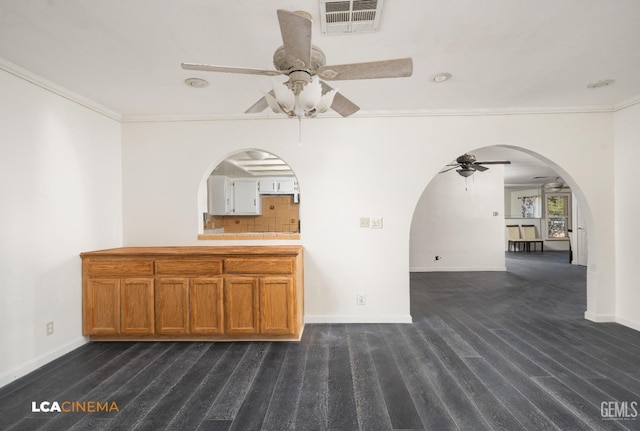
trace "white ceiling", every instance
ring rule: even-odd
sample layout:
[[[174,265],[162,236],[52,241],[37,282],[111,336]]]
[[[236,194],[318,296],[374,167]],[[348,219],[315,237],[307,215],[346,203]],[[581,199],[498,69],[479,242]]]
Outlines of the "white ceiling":
[[[411,78],[335,82],[331,84],[362,108],[358,115],[490,112],[539,112],[611,110],[640,99],[640,0],[385,0],[377,33],[321,36],[318,0],[180,0],[120,0],[98,1],[74,0],[0,0],[0,68],[42,78],[69,93],[85,98],[126,121],[140,118],[245,117],[244,111],[272,87],[269,77],[185,71],[179,63],[188,62],[271,69],[273,51],[282,44],[275,10],[306,10],[314,20],[313,43],[324,50],[329,65],[412,56],[415,70]],[[556,176],[547,166],[525,154],[499,148],[475,152],[479,159],[510,159],[514,164],[505,168],[506,184],[525,184],[535,176]],[[202,77],[211,84],[202,90],[185,86],[185,78]],[[615,79],[613,86],[588,90],[587,84],[606,79]],[[433,83],[434,74],[449,72],[454,78],[444,83]],[[253,117],[276,117],[267,110]]]
[[[180,0],[120,0],[98,1],[74,0],[0,0],[0,52],[5,68],[13,64],[102,105],[127,119],[151,116],[239,116],[271,87],[269,77],[185,71],[180,68],[181,61],[271,69],[273,51],[282,44],[275,9],[307,10],[314,19],[313,42],[324,50],[329,65],[411,56],[414,61],[414,75],[409,78],[380,80],[340,81],[335,87],[361,107],[360,115],[383,112],[427,112],[432,111],[610,109],[640,96],[640,0],[449,0],[385,0],[378,33],[321,36],[318,0]],[[211,82],[205,90],[186,87],[184,79],[198,76]],[[614,86],[587,90],[587,83],[614,78]],[[430,78],[443,71],[454,75],[450,81],[436,85]],[[256,116],[275,116],[267,111]]]

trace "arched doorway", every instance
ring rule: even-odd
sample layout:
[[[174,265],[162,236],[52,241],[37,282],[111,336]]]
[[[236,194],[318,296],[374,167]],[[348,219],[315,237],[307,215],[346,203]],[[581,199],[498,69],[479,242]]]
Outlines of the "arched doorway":
[[[524,225],[533,225],[537,235],[543,242],[546,251],[566,251],[565,263],[569,263],[569,231],[580,232],[581,239],[580,246],[585,247],[587,234],[593,225],[590,209],[579,186],[564,169],[537,153],[516,146],[492,146],[468,151],[477,156],[477,160],[512,160],[511,165],[487,165],[488,169],[465,178],[454,170],[436,175],[425,188],[415,208],[410,232],[410,269],[411,273],[430,272],[506,271],[505,252],[507,245],[505,237],[505,226],[509,224]],[[513,214],[511,208],[524,203],[523,198],[536,209],[529,217]],[[583,247],[581,252],[574,253],[575,263],[585,263],[587,251]],[[589,310],[589,280],[587,276],[585,309]],[[592,256],[588,265],[595,265]],[[574,237],[573,251],[577,245]]]

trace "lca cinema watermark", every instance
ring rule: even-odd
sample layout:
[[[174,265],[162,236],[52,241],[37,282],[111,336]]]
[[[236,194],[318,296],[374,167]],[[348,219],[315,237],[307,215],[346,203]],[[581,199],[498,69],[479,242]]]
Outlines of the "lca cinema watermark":
[[[600,406],[601,414],[601,418],[604,420],[636,420],[638,416],[638,401],[602,401]]]
[[[34,413],[72,413],[77,412],[88,413],[92,413],[107,412],[105,413],[119,412],[119,407],[115,401],[60,401],[31,401],[31,411]]]

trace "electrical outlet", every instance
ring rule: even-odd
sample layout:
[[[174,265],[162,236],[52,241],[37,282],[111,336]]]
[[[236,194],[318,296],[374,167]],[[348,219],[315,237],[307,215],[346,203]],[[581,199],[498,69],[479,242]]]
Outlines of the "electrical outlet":
[[[366,305],[367,302],[366,293],[362,292],[358,292],[360,293],[357,293],[357,304],[360,305]]]
[[[55,322],[51,321],[46,324],[46,335],[49,336],[53,334],[54,332],[54,323]]]
[[[360,220],[360,228],[369,228],[370,226],[370,221],[369,217],[361,217]]]

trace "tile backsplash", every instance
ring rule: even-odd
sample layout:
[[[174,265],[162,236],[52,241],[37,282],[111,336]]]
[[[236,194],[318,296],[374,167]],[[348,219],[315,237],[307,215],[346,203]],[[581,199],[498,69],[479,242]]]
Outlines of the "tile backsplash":
[[[288,195],[278,196],[262,195],[262,215],[256,216],[210,216],[207,224],[206,229],[216,229],[223,228],[225,233],[262,232],[286,232],[299,233],[300,229],[299,208],[299,204],[293,202],[293,195]]]

